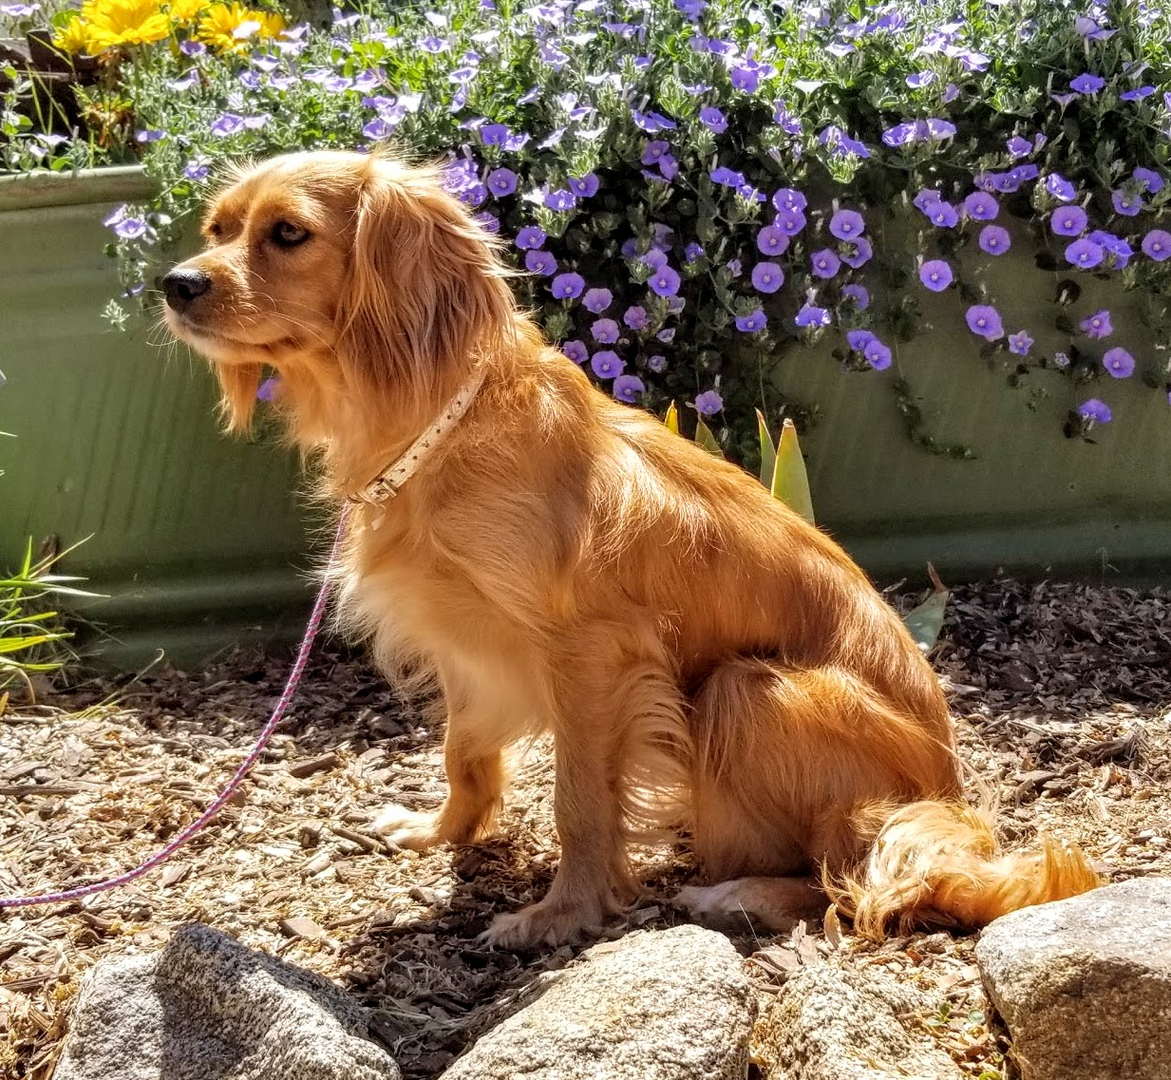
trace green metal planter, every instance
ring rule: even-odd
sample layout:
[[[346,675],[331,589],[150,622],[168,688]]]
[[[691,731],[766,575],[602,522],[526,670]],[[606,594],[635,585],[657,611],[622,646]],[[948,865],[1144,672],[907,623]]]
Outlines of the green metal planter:
[[[17,436],[0,440],[0,566],[15,564],[28,539],[57,538],[62,547],[88,536],[65,565],[110,598],[87,605],[85,614],[97,627],[87,646],[100,660],[134,666],[162,649],[179,662],[189,662],[231,641],[267,638],[294,625],[308,602],[306,518],[297,505],[298,471],[292,456],[267,444],[248,444],[219,435],[210,372],[145,322],[124,334],[108,327],[99,315],[119,287],[115,263],[102,252],[110,236],[100,223],[112,206],[149,195],[151,183],[137,168],[113,168],[75,176],[41,175],[0,180],[0,364],[9,380],[0,393],[0,430]]]

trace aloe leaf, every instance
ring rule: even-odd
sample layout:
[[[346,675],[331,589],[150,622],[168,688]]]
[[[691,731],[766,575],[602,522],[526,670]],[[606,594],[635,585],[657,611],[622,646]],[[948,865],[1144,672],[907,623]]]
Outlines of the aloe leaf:
[[[766,420],[761,410],[756,409],[761,452],[761,464],[760,477],[761,481],[766,487],[770,487],[775,470],[776,454],[776,447],[768,430]]]
[[[815,519],[805,463],[800,448],[796,429],[791,419],[785,419],[777,446],[777,453],[770,490],[773,496],[783,502],[806,519],[810,524],[815,524]]]
[[[928,573],[933,585],[933,590],[926,600],[917,606],[905,616],[904,622],[919,648],[926,653],[934,647],[940,635],[950,594],[949,590],[942,584],[933,565],[928,563]]]
[[[713,432],[700,418],[697,423],[695,443],[710,454],[723,459],[725,456]]]

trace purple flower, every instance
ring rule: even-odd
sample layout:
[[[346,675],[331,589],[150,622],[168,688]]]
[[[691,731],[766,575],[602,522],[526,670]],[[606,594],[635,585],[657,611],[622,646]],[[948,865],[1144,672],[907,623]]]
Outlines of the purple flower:
[[[704,125],[717,134],[724,132],[727,128],[728,124],[723,112],[715,106],[706,106],[700,109],[699,118]]]
[[[207,50],[206,46],[199,42],[190,40],[186,40],[179,45],[180,51],[189,57],[195,57],[204,54]]]
[[[865,358],[874,370],[887,370],[892,364],[892,353],[889,347],[884,344],[876,337],[872,336],[871,340],[866,344],[862,351]]]
[[[580,178],[569,177],[567,181],[570,190],[577,198],[589,198],[594,196],[599,188],[599,179],[595,174],[590,173]]]
[[[1123,92],[1119,95],[1120,99],[1128,102],[1141,100],[1156,92],[1156,88],[1153,86],[1145,85]]]
[[[563,343],[562,348],[562,352],[573,362],[579,364],[584,364],[589,357],[588,347],[581,340],[570,340]]]
[[[860,312],[868,309],[870,302],[870,296],[868,291],[863,285],[852,283],[842,287],[841,292],[842,298],[851,300]]]
[[[669,152],[671,146],[666,141],[660,140],[653,140],[645,143],[641,156],[641,164],[648,166],[652,166],[656,164],[663,155]]]
[[[1045,190],[1059,200],[1066,202],[1073,200],[1076,196],[1076,187],[1058,173],[1050,173],[1045,180]]]
[[[1054,362],[1057,367],[1063,369],[1068,368],[1070,364],[1070,360],[1068,356],[1065,352],[1058,351],[1054,353]]]
[[[1003,336],[1004,332],[1000,315],[994,307],[987,305],[973,305],[966,311],[966,320],[971,332],[992,342]]]
[[[807,198],[801,191],[790,188],[782,188],[777,190],[772,197],[772,205],[777,211],[790,210],[803,211],[807,206]]]
[[[723,401],[721,396],[716,390],[707,390],[697,395],[694,406],[698,413],[704,416],[711,416],[723,410]]]
[[[489,123],[481,126],[478,132],[483,144],[489,146],[502,146],[511,134],[507,125],[499,123]]]
[[[948,288],[953,280],[953,273],[949,264],[942,260],[931,260],[923,263],[919,271],[919,277],[922,284],[931,291],[940,292]]]
[[[871,331],[864,329],[853,329],[846,332],[847,342],[852,350],[862,352],[871,341],[876,340],[876,336]]]
[[[637,331],[647,328],[650,323],[647,313],[643,307],[639,306],[631,306],[625,312],[623,316],[623,322],[631,329]]]
[[[1086,213],[1081,207],[1074,205],[1060,208],[1053,213],[1051,220],[1051,228],[1053,233],[1060,236],[1071,237],[1079,236],[1085,229],[1088,223],[1088,217]]]
[[[759,66],[744,64],[732,68],[730,78],[732,85],[737,89],[753,94],[759,88],[760,76]]]
[[[871,243],[865,236],[856,238],[851,244],[846,245],[846,250],[841,254],[842,261],[851,267],[857,269],[866,264],[873,257],[873,251]]]
[[[551,253],[541,250],[530,250],[526,253],[525,262],[526,268],[531,272],[540,276],[551,276],[557,272],[557,263],[555,258]]]
[[[951,228],[956,226],[958,222],[958,214],[954,206],[944,200],[940,199],[930,204],[926,214],[935,226],[947,228]]]
[[[712,182],[718,185],[732,187],[738,189],[747,185],[747,181],[743,174],[722,166],[712,169],[709,175]]]
[[[1093,95],[1100,91],[1105,85],[1105,79],[1093,74],[1085,73],[1070,81],[1070,88],[1080,94],[1085,95]]]
[[[516,236],[515,243],[518,248],[523,250],[539,248],[547,238],[546,234],[539,226],[529,225],[520,229]]]
[[[840,271],[841,261],[835,252],[830,249],[826,248],[813,253],[810,257],[812,274],[818,278],[827,279],[832,278]]]
[[[591,328],[591,334],[596,341],[605,344],[611,344],[617,342],[620,332],[619,324],[614,319],[605,318],[594,321]]]
[[[1133,171],[1133,178],[1141,183],[1146,191],[1153,194],[1159,192],[1165,185],[1163,177],[1156,171],[1140,167],[1136,167]]]
[[[512,194],[517,188],[518,178],[516,173],[506,168],[499,168],[490,173],[487,177],[485,182],[488,189],[495,197],[502,197]]]
[[[1014,159],[1018,159],[1027,155],[1033,151],[1033,143],[1029,140],[1016,135],[1007,140],[1006,145],[1009,155]]]
[[[742,332],[753,333],[760,331],[766,326],[767,320],[763,311],[758,308],[746,315],[738,316],[735,319],[736,328]]]
[[[1103,247],[1086,238],[1082,238],[1073,242],[1065,250],[1065,259],[1073,265],[1083,269],[1090,269],[1101,263],[1105,254]]]
[[[930,85],[936,80],[937,76],[935,72],[930,70],[908,75],[905,79],[906,85],[914,89],[922,88]]]
[[[1120,270],[1125,268],[1133,254],[1133,250],[1127,241],[1112,233],[1100,230],[1089,233],[1088,239],[1102,247],[1104,251],[1112,256],[1114,262],[1113,269]]]
[[[573,299],[580,295],[584,287],[584,280],[579,274],[570,272],[557,275],[550,284],[550,290],[555,298],[562,299]]]
[[[613,298],[611,291],[604,288],[592,288],[585,292],[583,299],[583,306],[593,314],[601,314],[611,305]]]
[[[266,402],[270,402],[274,400],[278,393],[280,388],[280,381],[279,377],[270,377],[263,380],[259,385],[256,394],[258,400]]]
[[[1143,238],[1141,245],[1143,252],[1156,262],[1162,262],[1171,257],[1171,233],[1161,229],[1151,229]]]
[[[912,201],[913,205],[924,214],[928,214],[930,206],[940,201],[942,197],[939,191],[932,189],[921,189],[914,197]]]
[[[789,238],[785,231],[775,225],[769,225],[761,229],[757,234],[756,243],[758,248],[764,255],[773,256],[783,254],[789,245]]]
[[[1008,343],[1009,351],[1018,355],[1027,356],[1031,348],[1034,343],[1034,339],[1028,334],[1026,330],[1022,330],[1017,333],[1008,336]]]
[[[1078,408],[1078,414],[1092,423],[1109,423],[1112,419],[1112,411],[1105,403],[1095,398],[1091,398],[1081,404]]]
[[[1126,378],[1132,375],[1135,368],[1135,361],[1132,355],[1121,347],[1115,347],[1107,350],[1102,359],[1103,366],[1110,375],[1115,378]]]
[[[196,181],[201,181],[206,179],[210,172],[210,164],[203,160],[197,159],[189,162],[184,169],[184,176],[188,179]]]
[[[840,209],[832,216],[829,227],[830,233],[839,240],[852,240],[864,233],[865,229],[865,223],[862,215],[855,211],[847,209]]]
[[[999,205],[996,199],[991,195],[985,192],[978,191],[971,193],[964,199],[963,208],[966,215],[973,220],[986,222],[994,220],[998,216]]]
[[[633,404],[637,401],[638,395],[645,391],[645,385],[641,379],[636,376],[623,374],[615,378],[613,385],[613,394],[616,399],[628,404]]]
[[[602,350],[593,354],[591,361],[591,369],[596,376],[601,379],[611,379],[621,375],[625,367],[624,361],[612,350]]]
[[[1099,339],[1112,334],[1112,326],[1110,312],[1104,308],[1080,321],[1079,325],[1082,332],[1092,339]]]
[[[731,259],[725,265],[732,278],[739,278],[742,272],[742,263],[740,259]]]
[[[681,283],[681,279],[677,271],[665,264],[656,269],[647,283],[649,288],[657,295],[661,297],[667,297],[676,295]]]
[[[244,117],[230,112],[225,112],[215,119],[210,126],[210,132],[217,137],[229,137],[244,130]]]
[[[778,211],[774,220],[773,227],[780,230],[786,238],[786,247],[788,237],[795,236],[803,230],[806,224],[805,214],[800,209],[792,208],[785,208]]]
[[[705,252],[703,246],[696,242],[691,242],[686,245],[684,252],[684,256],[686,264],[691,264],[697,261],[704,256]]]
[[[573,209],[576,204],[576,196],[570,191],[566,189],[550,190],[544,196],[544,205],[553,211],[567,211]]]
[[[829,326],[831,321],[829,309],[817,306],[807,302],[798,312],[795,318],[795,325],[801,328],[811,326]]]
[[[1138,215],[1144,207],[1144,202],[1141,195],[1127,193],[1122,189],[1117,189],[1112,192],[1112,203],[1116,212],[1121,215],[1131,217]]]
[[[754,288],[759,292],[767,294],[775,293],[782,287],[785,280],[783,270],[778,264],[770,262],[759,262],[753,269],[751,277]]]
[[[147,225],[143,219],[134,217],[125,217],[113,225],[113,231],[119,238],[129,240],[140,238],[147,233]]]

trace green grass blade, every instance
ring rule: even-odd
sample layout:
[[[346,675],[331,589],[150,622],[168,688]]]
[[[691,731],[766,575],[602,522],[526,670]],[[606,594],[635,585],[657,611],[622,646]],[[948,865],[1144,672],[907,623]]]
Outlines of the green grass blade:
[[[776,447],[768,430],[766,420],[761,410],[756,409],[761,453],[761,464],[760,477],[761,481],[766,487],[770,487],[775,470],[776,454]]]

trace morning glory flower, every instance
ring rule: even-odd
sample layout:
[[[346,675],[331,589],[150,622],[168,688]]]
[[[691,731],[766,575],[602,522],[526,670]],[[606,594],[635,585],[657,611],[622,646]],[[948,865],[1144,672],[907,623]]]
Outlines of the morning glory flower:
[[[937,77],[935,71],[925,71],[909,75],[905,79],[906,85],[914,89],[926,87],[934,83]]]
[[[925,215],[938,227],[949,228],[955,227],[958,222],[958,214],[954,206],[944,200],[940,199],[930,204]]]
[[[631,329],[637,331],[647,328],[650,324],[650,320],[645,309],[640,306],[632,306],[627,309],[623,315],[623,322]]]
[[[807,206],[807,198],[801,191],[790,188],[781,188],[776,191],[772,197],[772,205],[779,212],[785,210],[803,211]]]
[[[613,300],[611,290],[603,288],[592,288],[585,292],[582,302],[585,308],[594,314],[600,314],[609,308]]]
[[[1085,95],[1092,95],[1098,93],[1105,85],[1105,78],[1089,73],[1085,73],[1070,81],[1070,88],[1080,94]]]
[[[971,193],[964,199],[963,208],[966,216],[977,221],[992,221],[998,216],[999,204],[995,198],[986,192],[977,191]]]
[[[228,137],[236,134],[244,130],[244,117],[237,114],[225,112],[215,119],[210,127],[210,132],[217,137]]]
[[[615,378],[624,372],[625,362],[613,350],[602,350],[593,354],[591,361],[591,369],[599,379],[610,379]]]
[[[843,300],[847,299],[852,301],[859,312],[868,309],[870,302],[870,296],[868,290],[862,285],[855,283],[851,283],[842,287],[841,292]]]
[[[1075,205],[1060,208],[1053,213],[1051,220],[1051,228],[1054,235],[1069,237],[1079,236],[1085,229],[1088,223],[1088,217],[1086,213],[1081,207]]]
[[[840,271],[841,261],[835,252],[830,249],[826,248],[813,253],[810,258],[811,262],[811,272],[814,276],[824,279],[831,279]]]
[[[1006,146],[1009,154],[1013,159],[1018,159],[1027,155],[1033,151],[1033,143],[1029,140],[1016,135],[1007,140]]]
[[[551,276],[557,272],[557,263],[555,258],[551,253],[541,250],[530,250],[526,252],[525,262],[526,268],[531,272],[540,276]]]
[[[766,317],[763,311],[759,308],[746,315],[737,316],[734,321],[737,329],[743,332],[750,333],[754,333],[764,329],[767,323]]]
[[[953,273],[949,264],[943,260],[931,260],[923,263],[919,271],[919,278],[922,284],[931,291],[940,292],[948,288],[953,280]]]
[[[769,294],[777,292],[784,284],[784,274],[782,269],[778,264],[770,262],[759,262],[753,269],[751,277],[754,288],[759,292]]]
[[[994,225],[988,225],[982,229],[978,239],[978,243],[981,249],[988,254],[996,256],[1003,254],[1011,248],[1011,237],[1007,230],[1002,227]]]
[[[691,264],[697,261],[704,256],[705,252],[703,246],[696,242],[691,242],[686,245],[684,252],[684,257],[687,264]]]
[[[628,404],[633,404],[637,401],[638,395],[645,391],[645,385],[641,379],[636,376],[623,374],[615,378],[613,385],[613,394],[616,399]]]
[[[787,247],[787,239],[800,233],[806,225],[806,219],[804,214],[800,209],[792,208],[785,208],[778,211],[771,227],[777,229],[785,238]],[[758,246],[760,242],[758,233]]]
[[[865,230],[865,223],[862,215],[855,211],[847,209],[840,209],[832,216],[829,227],[830,233],[839,240],[851,240],[863,234]]]
[[[717,134],[722,133],[727,129],[728,123],[722,111],[714,106],[704,106],[699,113],[699,119],[704,125]]]
[[[559,299],[573,299],[580,295],[584,287],[584,280],[579,274],[570,272],[560,274],[553,278],[549,288],[553,296]]]
[[[589,198],[594,196],[599,188],[599,179],[595,174],[590,173],[580,178],[570,177],[566,180],[570,190],[577,198]]]
[[[647,368],[653,372],[660,373],[666,369],[667,365],[666,357],[661,354],[655,354],[647,358],[646,363]]]
[[[559,189],[546,192],[543,201],[546,207],[555,211],[569,211],[575,207],[577,200],[575,195],[567,189]]]
[[[789,238],[785,231],[775,225],[764,226],[758,233],[756,240],[758,249],[765,255],[774,256],[783,254],[789,245]]]
[[[1082,332],[1092,339],[1100,339],[1112,334],[1112,326],[1110,312],[1104,309],[1080,321],[1079,325]]]
[[[747,182],[743,174],[722,166],[712,169],[709,175],[713,183],[723,186],[733,187],[738,189],[747,186]]]
[[[1087,239],[1101,246],[1105,252],[1113,257],[1113,269],[1122,270],[1128,265],[1130,258],[1133,254],[1133,250],[1126,240],[1112,233],[1100,230],[1096,230],[1088,235]]]
[[[1115,347],[1107,350],[1102,359],[1103,366],[1110,375],[1115,378],[1127,378],[1133,374],[1135,367],[1135,361],[1132,355],[1121,347]]]
[[[859,236],[852,243],[848,243],[841,255],[842,262],[856,270],[869,262],[873,255],[873,249],[869,240],[863,236]]]
[[[1156,88],[1153,86],[1145,85],[1122,92],[1119,96],[1121,100],[1129,102],[1141,100],[1156,92]]]
[[[503,197],[511,194],[516,191],[518,180],[517,174],[512,170],[505,168],[499,168],[488,174],[485,183],[487,188],[495,197]]]
[[[1109,423],[1112,419],[1112,411],[1105,403],[1095,398],[1091,398],[1081,404],[1077,410],[1079,415],[1092,423]]]
[[[201,181],[206,179],[210,172],[210,164],[202,159],[197,159],[189,162],[184,168],[184,176],[188,179],[196,181]]]
[[[1162,262],[1171,257],[1171,233],[1161,229],[1152,229],[1144,237],[1141,244],[1143,252],[1156,262]]]
[[[802,328],[807,327],[826,326],[830,325],[830,313],[828,309],[814,305],[810,303],[805,303],[795,317],[795,326]]]
[[[581,340],[570,340],[562,343],[562,352],[573,362],[579,364],[584,364],[587,359],[589,359],[589,354],[587,346]]]
[[[846,332],[847,341],[851,349],[859,352],[863,351],[868,344],[877,337],[874,333],[865,329],[852,329]]]
[[[1090,269],[1100,264],[1105,256],[1102,246],[1086,238],[1082,238],[1069,245],[1065,250],[1065,257],[1068,262],[1082,269]]]
[[[1065,352],[1058,351],[1054,353],[1054,362],[1057,367],[1063,369],[1069,367],[1070,363],[1070,359]]]
[[[694,406],[698,413],[705,416],[715,415],[723,409],[723,401],[721,396],[716,390],[707,390],[697,395]]]
[[[620,327],[615,320],[608,318],[602,318],[594,321],[591,327],[591,334],[596,341],[605,344],[611,344],[617,342],[620,334]]]
[[[640,161],[644,165],[651,166],[656,164],[661,157],[670,150],[670,145],[666,141],[660,140],[651,140],[646,143],[643,148]]]
[[[113,225],[113,231],[119,238],[128,240],[140,238],[147,233],[147,225],[143,219],[134,217],[126,217]]]
[[[1140,195],[1128,193],[1121,189],[1117,189],[1112,192],[1112,204],[1116,212],[1124,216],[1132,217],[1138,215],[1144,207],[1144,202]]]
[[[936,189],[925,189],[920,190],[913,198],[911,203],[922,213],[927,214],[931,205],[941,200],[942,196]]]
[[[1000,315],[994,307],[987,305],[973,305],[966,311],[966,322],[972,333],[991,341],[997,340],[1004,335],[1003,327]]]
[[[1056,198],[1062,201],[1072,201],[1076,195],[1076,189],[1070,182],[1057,173],[1052,173],[1045,178],[1045,189]]]
[[[887,370],[892,364],[892,351],[875,336],[871,340],[866,344],[862,351],[864,357],[874,370]]]
[[[681,278],[677,271],[665,263],[658,267],[647,282],[648,287],[657,295],[661,297],[667,297],[676,295],[681,284]]]
[[[1008,336],[1008,343],[1009,351],[1018,355],[1027,356],[1031,348],[1034,343],[1034,339],[1028,334],[1026,330],[1022,330],[1017,333]]]
[[[1165,183],[1163,177],[1157,172],[1153,170],[1140,167],[1136,167],[1133,171],[1133,177],[1142,184],[1146,191],[1153,194],[1158,192],[1164,187]]]

